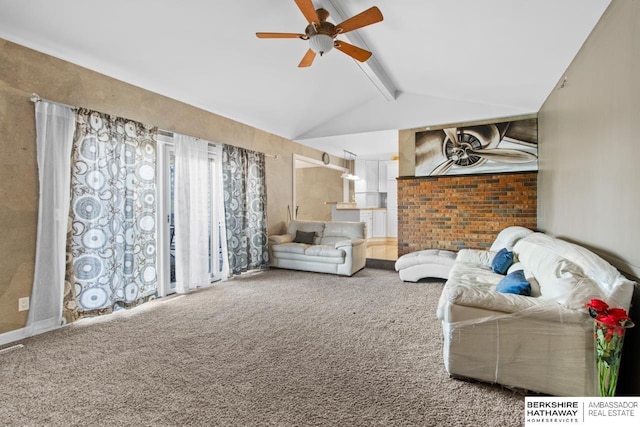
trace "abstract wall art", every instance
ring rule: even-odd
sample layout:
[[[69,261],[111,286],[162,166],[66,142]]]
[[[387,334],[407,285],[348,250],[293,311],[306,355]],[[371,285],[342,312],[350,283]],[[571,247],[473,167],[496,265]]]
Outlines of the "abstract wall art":
[[[416,143],[415,176],[431,176],[477,174],[531,171],[537,170],[537,151],[538,143],[536,118],[508,121],[462,127],[450,127],[442,129],[417,132],[415,136]]]

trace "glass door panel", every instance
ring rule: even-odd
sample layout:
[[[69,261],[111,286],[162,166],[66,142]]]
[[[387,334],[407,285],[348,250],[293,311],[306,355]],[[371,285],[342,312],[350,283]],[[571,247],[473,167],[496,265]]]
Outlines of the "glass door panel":
[[[174,218],[175,208],[175,153],[172,138],[164,138],[162,154],[159,158],[159,170],[161,174],[159,193],[161,193],[159,208],[159,218],[163,218],[164,227],[158,232],[158,245],[163,248],[158,253],[161,273],[159,277],[159,295],[164,296],[176,293],[176,235]],[[208,156],[209,171],[208,188],[208,215],[207,219],[209,239],[209,274],[211,282],[222,280],[223,276],[225,251],[223,247],[224,241],[223,219],[224,215],[221,192],[221,175],[216,164],[216,152],[212,148]]]

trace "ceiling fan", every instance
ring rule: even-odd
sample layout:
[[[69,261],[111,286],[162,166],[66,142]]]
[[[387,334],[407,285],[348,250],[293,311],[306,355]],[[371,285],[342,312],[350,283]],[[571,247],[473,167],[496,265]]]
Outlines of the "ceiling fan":
[[[366,61],[373,54],[366,50],[337,39],[336,36],[382,21],[383,17],[379,9],[374,6],[336,25],[328,22],[329,12],[322,8],[316,10],[311,0],[294,0],[297,5],[309,23],[304,34],[296,33],[257,32],[256,37],[261,38],[297,38],[309,41],[309,49],[297,67],[306,67],[311,66],[317,54],[322,55],[330,51],[333,47],[361,62]]]

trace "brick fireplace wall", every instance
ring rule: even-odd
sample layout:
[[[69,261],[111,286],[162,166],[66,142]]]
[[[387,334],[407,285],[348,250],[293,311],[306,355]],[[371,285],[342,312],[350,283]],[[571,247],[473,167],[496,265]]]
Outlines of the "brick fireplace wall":
[[[489,248],[499,231],[508,226],[518,225],[533,229],[537,227],[537,172],[524,172],[484,175],[462,175],[431,177],[404,177],[398,179],[398,256],[418,250],[432,248],[446,249],[457,251],[463,248]]]

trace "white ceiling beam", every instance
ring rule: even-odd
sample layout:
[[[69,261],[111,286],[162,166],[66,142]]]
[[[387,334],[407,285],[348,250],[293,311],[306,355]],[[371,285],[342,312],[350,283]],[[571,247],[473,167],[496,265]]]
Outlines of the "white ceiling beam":
[[[395,101],[399,90],[394,85],[389,77],[374,55],[373,55],[365,62],[354,61],[385,98],[388,101]],[[317,2],[318,7],[323,7],[329,12],[333,22],[337,24],[344,21],[350,17],[344,11],[338,0],[321,0]],[[362,38],[355,30],[339,36],[346,39],[350,43],[367,50],[370,50]]]

